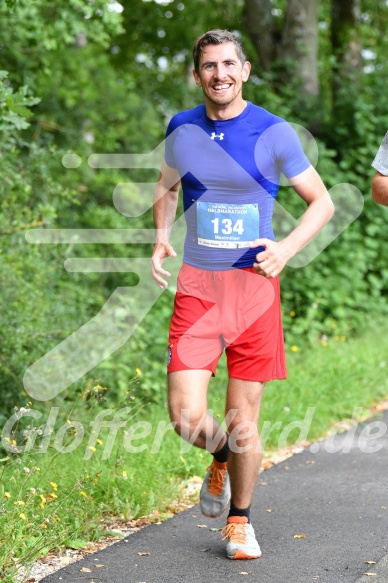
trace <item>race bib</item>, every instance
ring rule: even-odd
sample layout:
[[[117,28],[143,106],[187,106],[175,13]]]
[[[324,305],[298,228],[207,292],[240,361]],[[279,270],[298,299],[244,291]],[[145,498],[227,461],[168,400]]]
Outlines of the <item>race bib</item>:
[[[198,244],[209,247],[234,249],[239,248],[248,248],[250,244],[254,239],[259,238],[259,209],[257,204],[228,204],[198,201],[196,204],[197,218],[197,228]]]

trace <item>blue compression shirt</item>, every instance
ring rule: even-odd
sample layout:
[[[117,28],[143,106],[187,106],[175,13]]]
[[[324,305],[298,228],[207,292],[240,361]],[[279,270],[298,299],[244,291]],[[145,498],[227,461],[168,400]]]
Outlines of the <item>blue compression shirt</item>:
[[[286,121],[249,102],[243,112],[237,117],[222,121],[209,119],[204,105],[180,113],[172,118],[167,129],[165,147],[165,160],[167,165],[178,170],[182,183],[184,209],[187,227],[183,261],[195,267],[211,270],[222,270],[252,266],[260,248],[249,249],[249,242],[259,237],[274,240],[272,225],[272,215],[282,172],[288,178],[293,178],[307,169],[311,165],[304,153],[297,134]]]

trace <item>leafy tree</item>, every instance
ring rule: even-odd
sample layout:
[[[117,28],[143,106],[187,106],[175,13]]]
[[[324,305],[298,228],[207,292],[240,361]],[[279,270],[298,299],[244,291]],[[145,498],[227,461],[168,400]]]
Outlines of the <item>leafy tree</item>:
[[[345,181],[356,185],[365,196],[365,213],[311,265],[302,270],[286,270],[282,281],[287,339],[300,336],[313,339],[340,329],[345,333],[361,329],[369,314],[385,314],[388,283],[388,258],[383,254],[385,215],[369,198],[370,164],[388,125],[386,101],[388,7],[384,0],[354,0],[325,2],[298,0],[241,0],[231,3],[215,0],[210,11],[206,0],[191,0],[190,5],[179,0],[122,2],[123,12],[114,0],[61,0],[51,4],[41,0],[9,0],[0,4],[0,137],[0,231],[2,280],[0,322],[7,331],[0,353],[2,375],[0,379],[4,408],[20,397],[21,381],[25,368],[97,312],[112,290],[130,280],[127,276],[112,274],[68,275],[62,268],[64,256],[124,256],[150,252],[150,248],[138,249],[92,245],[86,247],[34,246],[25,243],[25,230],[34,226],[85,228],[120,228],[152,225],[150,212],[131,222],[112,207],[112,191],[118,182],[140,182],[155,179],[157,172],[91,169],[85,161],[93,152],[149,152],[161,142],[168,118],[179,110],[195,106],[203,99],[198,88],[193,86],[191,48],[195,37],[212,28],[227,28],[241,35],[253,64],[251,79],[244,89],[247,98],[281,116],[310,128],[319,143],[319,171],[329,187]],[[165,331],[171,301],[164,295],[132,343],[128,353],[138,353],[145,388],[155,399],[162,393],[164,364],[163,337],[151,345],[155,330]],[[124,350],[100,369],[111,386],[121,386],[137,365]],[[282,188],[279,199],[296,217],[301,212],[296,197],[289,197],[287,188]],[[66,152],[78,153],[82,162],[79,168],[64,169],[60,161]],[[134,203],[145,195],[133,186]]]
[[[27,366],[56,344],[89,317],[103,302],[103,296],[94,279],[94,293],[90,294],[88,287],[80,287],[76,276],[72,283],[62,269],[63,250],[58,247],[40,247],[27,244],[24,235],[26,229],[37,226],[55,226],[60,218],[66,222],[79,207],[84,189],[77,174],[63,171],[61,160],[68,147],[79,144],[80,155],[87,153],[88,145],[84,138],[85,129],[73,103],[67,102],[67,120],[71,129],[65,138],[54,93],[58,79],[57,74],[84,48],[88,55],[89,86],[93,87],[92,64],[107,45],[112,32],[121,33],[120,19],[118,15],[109,11],[106,2],[83,2],[78,0],[50,5],[42,1],[25,1],[0,4],[0,36],[2,40],[0,50],[0,88],[0,236],[1,288],[0,319],[4,335],[0,351],[2,406],[4,410],[21,397],[22,377]],[[76,80],[75,63],[71,76],[66,79],[70,90]],[[87,47],[76,46],[80,34],[87,39]],[[117,95],[117,81],[111,88],[111,95]],[[110,63],[101,59],[106,71]],[[120,136],[116,136],[111,142],[117,143]],[[78,121],[78,132],[73,131]],[[106,133],[105,126],[98,131]]]

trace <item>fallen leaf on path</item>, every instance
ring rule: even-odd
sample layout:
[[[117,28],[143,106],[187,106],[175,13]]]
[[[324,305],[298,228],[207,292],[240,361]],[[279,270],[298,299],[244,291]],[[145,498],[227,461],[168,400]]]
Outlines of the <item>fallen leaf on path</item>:
[[[293,538],[296,539],[302,539],[306,538],[306,534],[302,534],[304,533],[300,534],[295,534]]]
[[[376,563],[375,561],[365,561],[366,564],[371,564],[369,565],[373,564],[377,564]]]
[[[95,567],[97,568],[101,568],[106,566],[103,564],[96,564]]]
[[[251,574],[251,572],[240,572],[241,575],[247,575]]]
[[[270,513],[274,511],[271,509],[266,509],[266,512]]]
[[[197,527],[200,528],[207,528],[207,525],[201,524],[197,524]]]
[[[210,531],[217,532],[221,531],[223,529],[221,528],[210,528]]]
[[[90,573],[91,571],[91,569],[84,567],[80,569],[80,572],[86,572]]]
[[[311,460],[310,460],[306,461],[307,466],[308,465],[312,465],[315,464],[315,461]]]
[[[377,573],[369,572],[365,573],[366,576],[377,576]]]
[[[267,486],[267,482],[263,481],[264,482],[260,482],[259,485],[262,486]]]
[[[152,553],[148,552],[138,552],[136,553],[140,556],[148,556]]]
[[[274,462],[272,460],[268,459],[264,459],[261,465],[262,469],[270,469],[274,464]]]
[[[375,408],[377,412],[382,412],[387,410],[388,406],[388,401],[384,401],[378,404],[377,404]],[[386,362],[384,360],[380,365],[381,367],[385,367],[386,366]]]
[[[205,549],[201,549],[201,552],[207,552],[211,549],[207,548],[203,548]]]

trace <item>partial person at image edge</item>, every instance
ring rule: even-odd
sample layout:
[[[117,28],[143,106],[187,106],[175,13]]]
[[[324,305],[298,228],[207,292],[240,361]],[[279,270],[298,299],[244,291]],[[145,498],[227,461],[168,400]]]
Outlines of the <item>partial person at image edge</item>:
[[[388,131],[371,166],[377,170],[372,181],[372,197],[377,203],[388,206]]]

